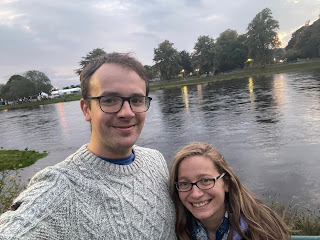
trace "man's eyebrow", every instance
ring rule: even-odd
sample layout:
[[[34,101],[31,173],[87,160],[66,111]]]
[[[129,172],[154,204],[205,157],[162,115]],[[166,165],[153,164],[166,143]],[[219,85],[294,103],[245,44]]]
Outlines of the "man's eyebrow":
[[[113,92],[105,91],[101,93],[100,96],[119,96],[119,93],[115,92]]]
[[[104,92],[99,95],[100,96],[123,96],[117,92],[104,91]],[[140,93],[134,93],[129,96],[145,96],[144,94]]]

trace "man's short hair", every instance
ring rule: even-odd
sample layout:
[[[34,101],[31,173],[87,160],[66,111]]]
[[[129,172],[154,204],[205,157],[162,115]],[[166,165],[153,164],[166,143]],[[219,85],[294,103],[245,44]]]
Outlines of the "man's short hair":
[[[97,69],[105,63],[112,63],[120,65],[124,68],[129,69],[135,72],[145,81],[146,85],[146,97],[149,93],[149,82],[147,76],[147,71],[139,61],[135,58],[129,55],[131,53],[120,53],[114,52],[110,53],[104,54],[96,58],[89,63],[82,71],[80,75],[81,88],[82,92],[82,96],[85,101],[87,101],[89,96],[89,91],[90,79]]]

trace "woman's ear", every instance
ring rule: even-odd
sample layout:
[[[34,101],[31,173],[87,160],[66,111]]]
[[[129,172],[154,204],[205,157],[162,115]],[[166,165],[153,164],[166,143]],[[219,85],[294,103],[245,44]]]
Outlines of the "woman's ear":
[[[224,184],[224,188],[225,192],[229,192],[229,188],[227,184],[225,182]]]
[[[87,102],[83,99],[81,99],[80,102],[80,106],[83,113],[86,121],[91,122],[91,114],[90,107],[89,107]]]
[[[229,192],[229,185],[226,183],[230,181],[224,181],[226,179],[223,179],[224,188],[225,193],[226,192]],[[228,178],[228,180],[229,180],[229,179]]]

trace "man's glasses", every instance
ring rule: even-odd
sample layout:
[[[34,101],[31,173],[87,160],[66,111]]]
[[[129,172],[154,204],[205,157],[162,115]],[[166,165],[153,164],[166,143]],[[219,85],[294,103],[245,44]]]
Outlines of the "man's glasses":
[[[135,113],[140,113],[145,112],[149,109],[150,103],[152,99],[151,97],[143,96],[122,97],[120,96],[100,96],[98,97],[88,97],[88,99],[91,99],[98,100],[100,108],[103,112],[108,113],[118,113],[121,109],[125,101],[128,101],[132,111]]]
[[[193,183],[191,182],[175,182],[176,189],[181,192],[186,192],[191,190],[194,185],[196,185],[199,189],[203,190],[207,190],[212,188],[215,186],[215,182],[220,178],[222,178],[225,174],[226,173],[222,173],[221,175],[215,178],[204,178],[198,181]]]

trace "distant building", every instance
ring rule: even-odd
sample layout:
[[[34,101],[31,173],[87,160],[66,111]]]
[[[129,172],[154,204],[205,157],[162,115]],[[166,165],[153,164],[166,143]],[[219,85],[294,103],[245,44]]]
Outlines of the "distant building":
[[[77,87],[78,88],[73,88],[60,90],[52,91],[51,94],[51,98],[53,98],[65,95],[66,94],[80,94],[81,92],[81,88]]]

